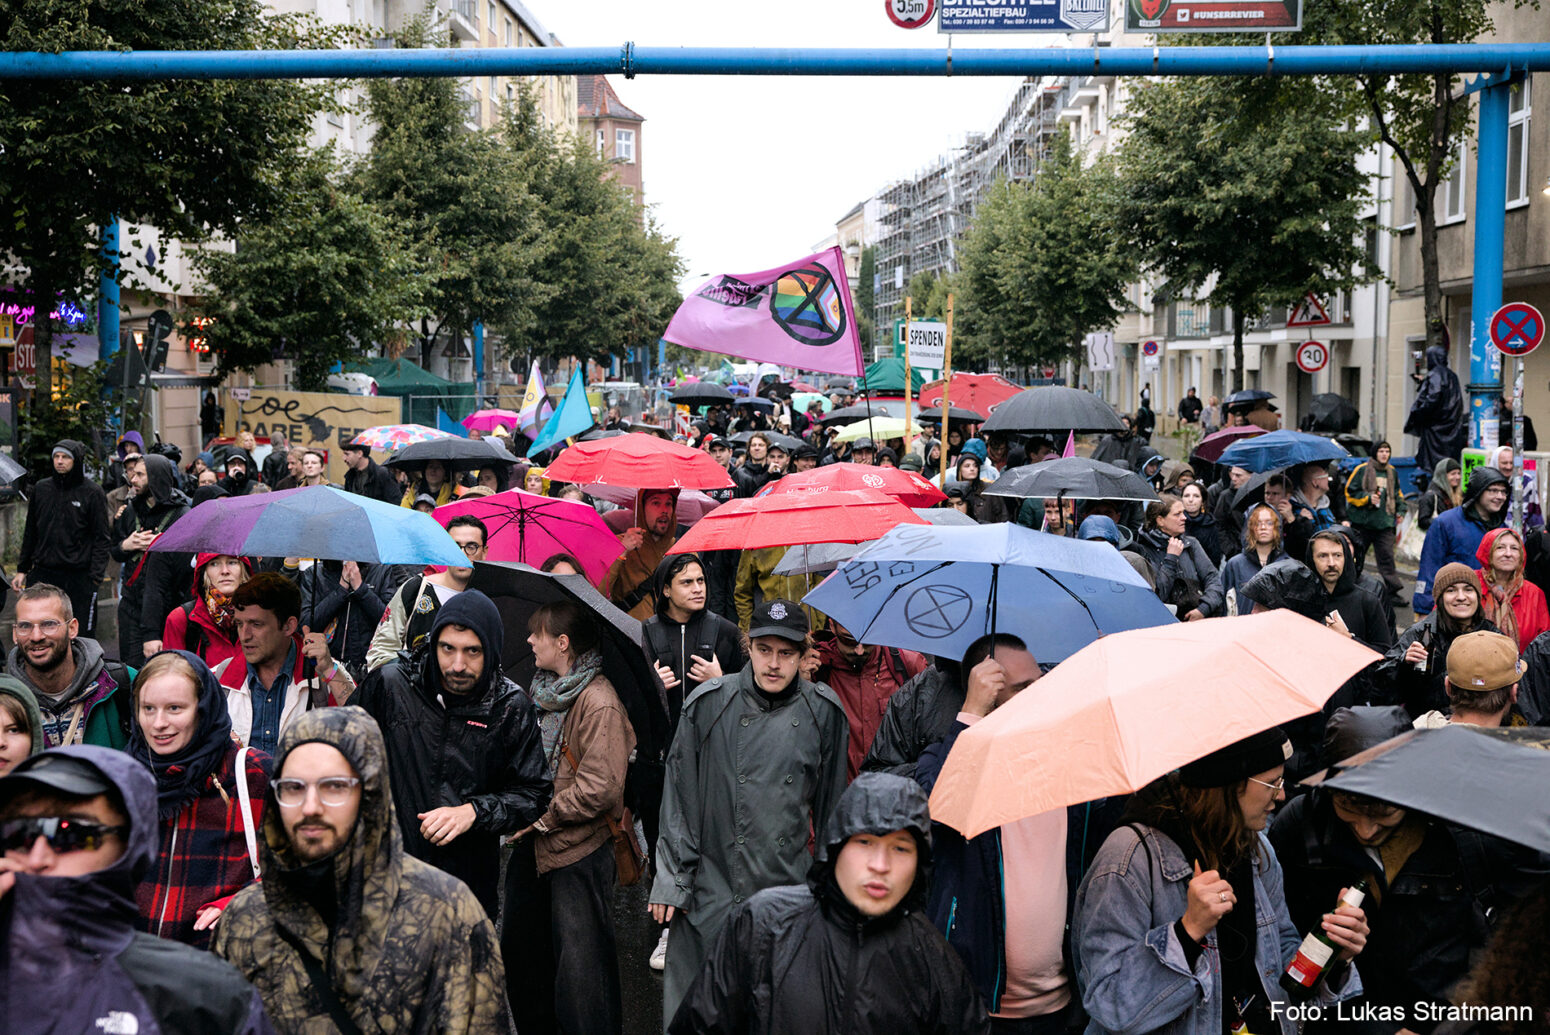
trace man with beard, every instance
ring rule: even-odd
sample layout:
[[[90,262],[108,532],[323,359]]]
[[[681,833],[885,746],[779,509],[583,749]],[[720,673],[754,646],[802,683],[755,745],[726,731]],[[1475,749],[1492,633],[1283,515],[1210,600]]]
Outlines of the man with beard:
[[[17,600],[12,632],[14,645],[7,659],[6,673],[22,681],[36,696],[43,718],[43,735],[47,746],[90,744],[122,749],[128,742],[133,716],[129,674],[123,665],[106,662],[101,646],[93,639],[79,636],[79,624],[74,615],[70,598],[62,589],[48,584],[38,584],[24,589]]]
[[[637,524],[624,532],[618,539],[626,552],[611,564],[601,586],[602,592],[633,617],[643,621],[655,613],[651,597],[651,584],[657,568],[677,538],[676,504],[678,491],[674,489],[642,489],[637,496],[635,516]]]
[[[1319,579],[1322,592],[1315,604],[1316,612],[1331,630],[1349,635],[1381,653],[1394,643],[1394,631],[1384,615],[1382,600],[1359,584],[1350,537],[1343,529],[1327,529],[1314,534],[1308,545],[1307,564]]]
[[[110,523],[105,492],[95,483],[85,478],[86,447],[79,441],[63,439],[52,449],[53,476],[38,482],[29,501],[20,554],[10,587],[19,593],[28,586],[44,583],[62,588],[69,595],[71,606],[86,636],[94,634],[96,597],[109,561]]]
[[[518,685],[502,674],[501,659],[504,631],[499,611],[486,595],[467,589],[443,605],[438,612],[424,651],[405,653],[367,676],[353,702],[365,708],[383,727],[393,790],[392,798],[408,853],[464,881],[491,918],[497,915],[501,836],[529,827],[543,815],[550,801],[551,788],[534,705]]]
[[[467,588],[474,570],[471,564],[467,567],[452,567],[407,579],[393,593],[368,646],[365,660],[367,669],[373,670],[393,660],[400,651],[418,649],[428,635],[440,607]],[[447,525],[448,534],[472,562],[482,561],[486,555],[488,532],[482,521],[471,515],[464,514],[453,518]]]
[[[145,657],[158,652],[167,615],[180,600],[178,583],[186,578],[190,557],[185,553],[148,553],[145,548],[162,532],[190,509],[190,501],[176,486],[176,468],[168,458],[154,454],[143,457],[139,463],[126,466],[132,496],[115,521],[110,552],[123,568],[123,587],[117,610],[120,660],[132,668],[139,668]]]
[[[1510,493],[1508,481],[1494,468],[1481,464],[1471,472],[1461,503],[1437,516],[1428,529],[1418,568],[1418,582],[1412,602],[1414,612],[1419,617],[1433,610],[1434,602],[1429,590],[1433,579],[1442,567],[1450,563],[1461,563],[1474,570],[1482,567],[1477,555],[1480,544],[1487,533],[1505,523]]]

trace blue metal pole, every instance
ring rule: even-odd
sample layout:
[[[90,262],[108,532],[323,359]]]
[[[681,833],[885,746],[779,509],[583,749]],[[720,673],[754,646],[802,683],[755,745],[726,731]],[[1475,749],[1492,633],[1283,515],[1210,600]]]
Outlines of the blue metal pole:
[[[472,335],[473,343],[474,382],[476,391],[475,409],[483,407],[484,391],[484,324],[477,320],[473,323]]]
[[[1511,84],[1506,82],[1489,86],[1479,92],[1478,129],[1474,215],[1474,266],[1471,306],[1470,401],[1470,444],[1478,449],[1497,439],[1494,426],[1488,437],[1486,428],[1498,421],[1497,403],[1501,393],[1502,364],[1500,352],[1489,342],[1490,318],[1502,304],[1508,122]]]
[[[33,53],[0,53],[0,79],[99,80],[353,78],[620,73],[624,75],[779,75],[999,76],[1097,74],[1118,75],[1312,75],[1550,71],[1550,43],[1377,46],[1193,47],[949,50],[944,49],[696,48],[637,47],[629,42],[620,47],[262,51],[166,51]]]
[[[98,320],[99,354],[101,359],[110,359],[118,352],[120,337],[120,287],[117,277],[120,258],[119,222],[116,215],[108,217],[101,230],[101,243],[104,259],[110,264],[102,270],[99,280],[99,303]]]

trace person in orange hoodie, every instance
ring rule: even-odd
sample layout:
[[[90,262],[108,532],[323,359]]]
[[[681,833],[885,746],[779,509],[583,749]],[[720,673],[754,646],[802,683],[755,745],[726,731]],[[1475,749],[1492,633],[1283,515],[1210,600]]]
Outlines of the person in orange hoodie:
[[[1543,590],[1524,578],[1526,555],[1522,539],[1514,529],[1504,527],[1487,532],[1476,552],[1481,567],[1478,573],[1483,613],[1505,635],[1515,640],[1521,653],[1541,632],[1550,631],[1550,611]]]

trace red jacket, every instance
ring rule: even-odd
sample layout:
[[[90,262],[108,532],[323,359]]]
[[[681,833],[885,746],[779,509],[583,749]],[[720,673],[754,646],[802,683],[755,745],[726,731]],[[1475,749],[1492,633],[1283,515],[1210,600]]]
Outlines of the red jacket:
[[[231,661],[221,678],[223,685],[236,688],[246,677],[246,662],[240,645],[217,626],[207,609],[201,590],[204,568],[219,555],[207,553],[197,555],[191,591],[192,608],[187,600],[171,610],[165,622],[162,639],[164,649],[186,650],[199,656],[213,670],[224,661]],[[251,563],[245,558],[240,559],[251,574]]]
[[[873,647],[859,669],[840,654],[832,639],[819,641],[818,650],[821,664],[813,680],[829,684],[843,704],[850,727],[847,768],[848,779],[855,779],[884,717],[890,697],[906,682],[925,669],[928,663],[924,655],[913,651],[887,647]]]
[[[1550,610],[1544,592],[1533,583],[1524,580],[1511,600],[1512,611],[1516,620],[1518,649],[1521,653],[1539,634],[1550,630]],[[1482,566],[1477,575],[1482,599],[1482,611],[1495,622],[1494,607],[1488,601],[1491,590],[1486,580],[1493,548],[1499,536],[1509,533],[1517,536],[1516,532],[1509,528],[1497,528],[1485,534],[1476,552],[1476,557]],[[1522,578],[1526,558],[1519,536],[1520,560],[1517,576]]]

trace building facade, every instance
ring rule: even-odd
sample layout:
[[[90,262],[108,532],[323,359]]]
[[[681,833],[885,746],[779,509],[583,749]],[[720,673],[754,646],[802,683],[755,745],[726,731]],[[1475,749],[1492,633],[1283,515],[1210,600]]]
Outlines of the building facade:
[[[592,140],[599,156],[608,162],[612,175],[632,191],[638,205],[645,205],[642,176],[643,116],[623,104],[607,77],[603,75],[579,76],[577,92],[576,126],[583,139]]]

